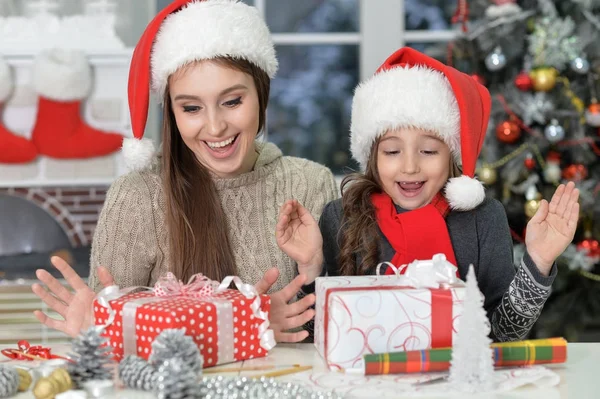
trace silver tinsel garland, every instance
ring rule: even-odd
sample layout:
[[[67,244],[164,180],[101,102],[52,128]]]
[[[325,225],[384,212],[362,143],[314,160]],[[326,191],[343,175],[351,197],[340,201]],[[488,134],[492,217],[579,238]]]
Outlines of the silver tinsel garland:
[[[97,326],[93,326],[73,340],[71,349],[74,353],[69,356],[75,361],[67,366],[69,373],[74,383],[77,387],[81,387],[84,382],[91,380],[112,380],[112,374],[109,367],[112,362],[110,355],[112,349],[107,338],[101,336],[101,331]]]
[[[19,375],[16,369],[8,366],[0,365],[0,398],[8,398],[16,395],[18,389],[19,383]]]
[[[203,366],[203,358],[198,349],[196,344],[190,336],[186,336],[184,330],[180,329],[166,329],[160,333],[152,344],[152,351],[148,361],[157,367],[167,360],[175,358],[180,359],[185,362],[186,366],[198,375],[201,374]]]
[[[277,381],[272,378],[268,378],[252,379],[245,377],[226,378],[221,376],[205,377],[201,380],[200,390],[202,399],[230,399],[234,398],[241,399],[325,399],[339,399],[343,397],[339,394],[332,392],[319,392],[306,388],[301,385],[289,382]]]

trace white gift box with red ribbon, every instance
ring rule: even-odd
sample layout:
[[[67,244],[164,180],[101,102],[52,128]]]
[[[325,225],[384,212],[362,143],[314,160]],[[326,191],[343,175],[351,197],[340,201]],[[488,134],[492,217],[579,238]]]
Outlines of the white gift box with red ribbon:
[[[447,261],[444,255],[438,254],[430,260],[414,262],[399,269],[386,262],[379,265],[377,275],[366,276],[320,277],[316,279],[315,347],[332,370],[361,368],[364,354],[419,350],[451,346],[456,334],[463,305],[465,283],[456,277],[456,267]],[[395,275],[379,275],[379,268],[387,264],[394,269]],[[403,275],[399,272],[406,269]]]
[[[95,324],[104,328],[103,336],[109,338],[116,361],[128,355],[137,355],[147,360],[151,352],[151,345],[155,338],[165,329],[185,329],[185,333],[194,339],[203,357],[205,367],[265,356],[275,345],[273,332],[269,327],[268,317],[270,308],[270,299],[268,295],[259,295],[253,286],[242,283],[238,277],[228,276],[220,283],[208,279],[200,274],[193,276],[187,285],[178,280],[170,272],[152,287],[132,287],[120,290],[117,286],[107,287],[98,294],[93,304]],[[238,290],[227,289],[233,281]],[[132,292],[141,288],[142,292]]]

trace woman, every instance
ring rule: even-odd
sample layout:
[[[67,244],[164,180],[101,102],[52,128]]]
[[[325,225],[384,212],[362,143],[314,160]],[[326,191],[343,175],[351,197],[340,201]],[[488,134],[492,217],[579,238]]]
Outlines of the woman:
[[[260,292],[272,291],[271,325],[278,341],[297,342],[307,337],[307,331],[285,332],[301,326],[313,316],[314,295],[288,305],[306,278],[301,273],[311,265],[297,264],[278,249],[274,233],[280,207],[287,198],[297,198],[305,203],[312,214],[318,216],[326,203],[336,198],[335,180],[329,169],[307,160],[283,156],[275,145],[256,141],[265,124],[270,81],[278,67],[269,31],[256,9],[233,0],[176,0],[152,20],[135,49],[130,70],[129,101],[134,139],[125,140],[124,152],[129,165],[134,171],[118,179],[110,189],[93,239],[89,289],[62,260],[54,259],[53,263],[76,291],[69,295],[46,271],[38,271],[38,278],[48,286],[58,299],[36,284],[32,290],[67,320],[57,322],[39,311],[35,314],[42,323],[73,335],[90,323],[88,310],[95,291],[113,282],[122,287],[151,285],[169,270],[184,282],[193,274],[202,273],[215,281],[229,275],[238,275],[247,283],[256,283]],[[162,150],[160,159],[152,159],[148,139],[142,140],[147,116],[149,84],[163,102]]]

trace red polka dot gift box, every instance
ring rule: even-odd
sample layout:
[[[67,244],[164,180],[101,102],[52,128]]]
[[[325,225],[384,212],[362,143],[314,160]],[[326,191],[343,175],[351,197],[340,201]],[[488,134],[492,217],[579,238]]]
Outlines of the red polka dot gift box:
[[[107,287],[99,293],[94,301],[95,325],[106,326],[103,335],[109,339],[116,359],[120,361],[125,355],[134,354],[146,359],[150,356],[154,339],[165,329],[185,329],[186,335],[191,336],[198,346],[206,367],[248,359],[266,356],[275,343],[272,330],[268,329],[269,321],[270,299],[268,295],[258,295],[253,286],[242,283],[238,277],[228,277],[220,284],[200,275],[193,276],[187,286],[178,280],[169,272],[155,284],[155,288],[135,287],[120,290],[117,286]],[[228,288],[231,282],[235,283],[237,290]],[[140,288],[145,290],[141,292],[131,292]]]

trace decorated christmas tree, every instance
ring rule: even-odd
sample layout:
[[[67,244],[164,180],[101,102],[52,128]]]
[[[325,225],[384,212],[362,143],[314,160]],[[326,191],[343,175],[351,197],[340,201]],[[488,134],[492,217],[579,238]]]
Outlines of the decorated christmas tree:
[[[574,241],[557,261],[559,272],[553,286],[553,293],[530,337],[564,336],[570,340],[583,339],[583,334],[600,312],[600,202],[597,198],[600,191],[600,40],[600,0],[459,0],[454,22],[462,24],[461,34],[449,45],[446,62],[476,78],[488,88],[492,96],[492,113],[478,168],[478,178],[485,183],[488,195],[501,201],[506,209],[515,245],[515,262],[520,262],[524,249],[527,222],[537,210],[542,198],[550,199],[557,186],[566,181],[574,181],[581,192],[580,223]]]

